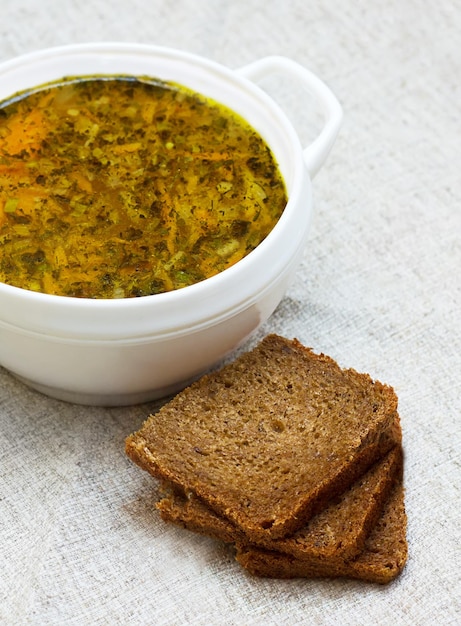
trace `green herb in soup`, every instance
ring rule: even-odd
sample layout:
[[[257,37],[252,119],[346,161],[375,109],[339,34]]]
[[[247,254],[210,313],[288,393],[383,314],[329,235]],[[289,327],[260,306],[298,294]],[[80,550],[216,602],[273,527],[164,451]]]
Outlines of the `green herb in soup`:
[[[98,76],[68,79],[17,95],[0,104],[0,282],[50,294],[91,298],[112,298],[142,296],[173,290],[201,281],[233,265],[252,250],[269,234],[282,213],[288,199],[282,177],[267,144],[244,120],[225,107],[177,85],[154,80],[125,77]]]

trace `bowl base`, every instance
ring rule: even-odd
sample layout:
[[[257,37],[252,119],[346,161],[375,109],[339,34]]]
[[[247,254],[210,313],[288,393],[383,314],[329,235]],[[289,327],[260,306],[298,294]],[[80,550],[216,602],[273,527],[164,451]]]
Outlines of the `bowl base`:
[[[51,387],[28,379],[14,373],[12,375],[27,386],[47,396],[70,403],[75,404],[90,406],[112,407],[137,405],[164,398],[166,399],[179,392],[191,383],[194,379],[184,381],[173,385],[160,388],[132,393],[115,393],[105,394],[87,393]]]

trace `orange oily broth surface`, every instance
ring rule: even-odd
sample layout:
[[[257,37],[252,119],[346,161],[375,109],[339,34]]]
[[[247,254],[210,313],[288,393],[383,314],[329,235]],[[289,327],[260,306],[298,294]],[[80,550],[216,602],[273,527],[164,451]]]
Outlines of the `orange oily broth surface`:
[[[177,289],[203,280],[233,265],[257,246],[275,226],[287,202],[285,186],[273,156],[263,139],[242,119],[223,106],[176,85],[153,80],[124,77],[83,77],[50,84],[0,103],[0,281],[31,290],[74,297],[107,298],[144,296]]]

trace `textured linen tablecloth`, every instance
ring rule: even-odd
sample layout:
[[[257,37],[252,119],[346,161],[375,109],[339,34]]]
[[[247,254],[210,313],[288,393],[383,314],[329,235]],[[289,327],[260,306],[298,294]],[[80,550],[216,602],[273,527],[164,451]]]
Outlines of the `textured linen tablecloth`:
[[[3,0],[0,15],[0,62],[42,47],[87,41],[127,41],[157,44],[192,51],[234,68],[271,54],[282,54],[311,69],[329,84],[345,108],[342,131],[327,162],[314,181],[315,218],[302,263],[294,281],[275,313],[246,347],[271,331],[295,338],[340,362],[393,385],[399,396],[404,439],[409,562],[397,581],[385,587],[344,580],[258,580],[243,572],[226,546],[163,523],[153,507],[157,483],[124,457],[124,439],[156,408],[154,404],[124,408],[87,408],[54,400],[28,389],[0,368],[0,623],[10,625],[161,625],[428,624],[461,624],[460,494],[461,266],[461,4],[453,0],[313,0],[236,0],[229,2],[210,0],[106,0]],[[306,146],[309,141],[309,107],[290,83],[278,94]]]

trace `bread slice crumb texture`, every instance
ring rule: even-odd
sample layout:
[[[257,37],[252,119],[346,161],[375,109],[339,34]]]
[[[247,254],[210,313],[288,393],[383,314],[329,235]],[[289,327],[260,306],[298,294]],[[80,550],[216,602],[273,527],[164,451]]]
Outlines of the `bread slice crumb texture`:
[[[230,520],[250,537],[281,537],[298,530],[314,512],[316,503],[344,490],[363,470],[359,462],[360,458],[369,464],[376,459],[368,459],[366,453],[392,423],[397,407],[397,398],[391,388],[351,369],[341,369],[330,357],[315,354],[296,340],[292,341],[270,334],[253,350],[217,372],[205,376],[182,392],[147,420],[140,430],[127,439],[126,452],[133,460],[156,477],[180,486],[183,491],[194,493],[216,512]]]

